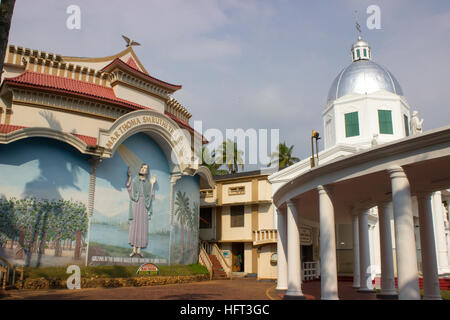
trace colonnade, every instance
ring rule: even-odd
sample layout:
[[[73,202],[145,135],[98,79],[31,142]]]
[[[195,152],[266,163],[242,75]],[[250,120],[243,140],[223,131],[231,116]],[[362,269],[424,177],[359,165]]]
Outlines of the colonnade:
[[[403,168],[397,166],[387,169],[390,178],[392,191],[392,201],[379,201],[378,206],[381,261],[381,292],[377,295],[382,298],[397,298],[403,300],[417,300],[421,298],[420,293],[418,275],[417,254],[414,233],[414,228],[410,184]],[[278,269],[277,290],[286,290],[286,298],[302,299],[303,295],[301,287],[301,270],[298,214],[297,207],[301,211],[301,198],[285,202],[286,214],[279,206],[277,210],[278,220]],[[339,299],[338,292],[335,227],[335,217],[332,193],[326,186],[318,186],[320,237],[321,299],[332,300]],[[436,247],[435,232],[432,211],[434,198],[431,192],[425,191],[417,194],[420,226],[421,252],[423,264],[424,299],[441,299],[438,274],[438,265],[440,250]],[[374,292],[372,287],[368,222],[368,211],[363,209],[352,210],[353,242],[353,287],[360,292]],[[398,289],[398,295],[395,286],[393,240],[395,240]],[[391,216],[394,221],[395,239],[392,239]],[[445,234],[441,242],[445,243]]]

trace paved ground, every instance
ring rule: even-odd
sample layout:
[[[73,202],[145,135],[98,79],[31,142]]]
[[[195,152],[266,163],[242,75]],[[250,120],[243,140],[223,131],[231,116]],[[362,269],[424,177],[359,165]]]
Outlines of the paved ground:
[[[232,280],[217,280],[183,284],[166,285],[147,287],[133,287],[106,289],[104,288],[92,288],[77,290],[9,290],[2,293],[0,290],[0,299],[58,300],[108,300],[112,299],[129,300],[281,300],[284,295],[275,290],[275,282],[258,281],[250,278],[241,278]],[[365,294],[357,293],[351,286],[352,282],[339,282],[339,296],[341,299],[350,300],[376,299],[374,294]],[[303,291],[307,299],[320,299],[320,281],[313,281],[302,284]]]

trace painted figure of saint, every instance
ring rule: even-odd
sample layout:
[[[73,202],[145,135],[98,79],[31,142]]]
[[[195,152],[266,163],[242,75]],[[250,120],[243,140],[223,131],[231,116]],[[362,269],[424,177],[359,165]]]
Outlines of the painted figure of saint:
[[[140,250],[147,247],[148,243],[148,221],[150,220],[152,213],[152,201],[154,197],[154,185],[156,181],[156,175],[149,182],[149,168],[147,164],[143,163],[140,168],[139,174],[133,178],[131,176],[131,168],[128,169],[128,176],[126,184],[129,194],[130,199],[129,218],[129,243],[133,248],[130,257],[136,255],[143,257]]]

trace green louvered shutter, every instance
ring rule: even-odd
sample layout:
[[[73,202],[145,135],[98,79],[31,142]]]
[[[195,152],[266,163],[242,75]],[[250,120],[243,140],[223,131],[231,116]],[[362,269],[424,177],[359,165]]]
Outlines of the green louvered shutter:
[[[383,134],[393,134],[392,114],[393,113],[389,110],[378,110],[379,123],[380,133]]]
[[[345,121],[346,137],[358,136],[359,134],[359,127],[358,112],[351,112],[353,113],[349,113],[345,114]]]

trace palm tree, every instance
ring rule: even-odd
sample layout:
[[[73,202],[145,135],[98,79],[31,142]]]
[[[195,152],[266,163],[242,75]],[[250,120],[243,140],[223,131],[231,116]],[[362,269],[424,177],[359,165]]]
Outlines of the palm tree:
[[[1,80],[1,75],[3,71],[3,66],[4,58],[6,53],[6,49],[8,41],[10,27],[14,8],[15,4],[15,0],[1,0],[0,3],[0,78]]]
[[[199,159],[201,159],[201,164],[202,166],[206,166],[210,171],[213,176],[222,175],[226,174],[229,172],[227,170],[219,169],[221,166],[221,164],[218,164],[215,160],[215,152],[210,152],[207,146],[203,146],[201,150],[198,155]]]
[[[269,167],[278,163],[279,170],[290,166],[294,164],[295,163],[300,161],[300,159],[292,156],[292,152],[294,147],[294,145],[289,146],[288,148],[285,142],[279,144],[277,148],[279,150],[277,151],[272,153],[271,156],[271,161],[268,165],[268,168]]]
[[[175,203],[175,214],[177,217],[180,224],[180,240],[181,250],[180,248],[182,263],[184,260],[184,225],[188,219],[188,215],[190,210],[189,205],[189,198],[187,197],[185,192],[181,193],[182,192],[178,190]]]
[[[222,143],[216,151],[219,156],[217,162],[221,164],[225,164],[228,169],[228,172],[232,174],[237,173],[240,167],[244,171],[244,163],[242,157],[243,151],[237,149],[237,143],[229,139],[228,139]]]

